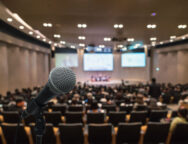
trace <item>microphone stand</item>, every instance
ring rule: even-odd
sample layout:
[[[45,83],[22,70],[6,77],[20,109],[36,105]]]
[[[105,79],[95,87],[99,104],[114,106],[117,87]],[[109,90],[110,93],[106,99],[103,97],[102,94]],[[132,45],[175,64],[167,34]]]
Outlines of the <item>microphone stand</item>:
[[[43,109],[41,109],[45,106],[43,105],[44,106],[37,104],[37,102],[33,99],[32,98],[31,102],[28,103],[28,106],[26,111],[23,111],[22,116],[21,115],[22,119],[27,117],[29,113],[30,115],[30,112],[32,116],[33,115],[35,117],[36,121],[34,130],[36,135],[36,144],[42,144],[42,140],[43,136],[45,133],[45,124],[46,124],[45,120],[43,116]]]
[[[35,114],[36,122],[35,127],[34,131],[35,129],[36,139],[36,144],[42,144],[42,140],[43,136],[45,133],[45,120],[43,116],[43,111],[41,107],[40,110]]]

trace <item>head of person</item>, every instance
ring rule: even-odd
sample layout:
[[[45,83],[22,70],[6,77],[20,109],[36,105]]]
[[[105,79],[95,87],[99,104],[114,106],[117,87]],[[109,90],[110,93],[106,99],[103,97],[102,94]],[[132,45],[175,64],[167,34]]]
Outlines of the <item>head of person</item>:
[[[91,105],[91,110],[94,110],[98,109],[98,105],[97,101],[94,100]]]
[[[152,78],[152,83],[156,83],[156,79],[154,78]]]
[[[181,106],[178,110],[178,116],[180,117],[187,118],[187,109],[185,107]]]

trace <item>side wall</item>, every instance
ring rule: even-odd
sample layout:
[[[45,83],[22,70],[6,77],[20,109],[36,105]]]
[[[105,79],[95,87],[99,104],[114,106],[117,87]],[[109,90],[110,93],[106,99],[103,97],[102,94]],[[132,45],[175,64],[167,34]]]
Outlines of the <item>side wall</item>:
[[[7,91],[9,91],[13,92],[16,88],[20,89],[25,88],[31,88],[35,86],[40,86],[44,85],[47,81],[50,67],[49,62],[50,54],[48,49],[41,47],[37,45],[34,45],[4,34],[0,32],[0,94],[1,94],[5,95]]]

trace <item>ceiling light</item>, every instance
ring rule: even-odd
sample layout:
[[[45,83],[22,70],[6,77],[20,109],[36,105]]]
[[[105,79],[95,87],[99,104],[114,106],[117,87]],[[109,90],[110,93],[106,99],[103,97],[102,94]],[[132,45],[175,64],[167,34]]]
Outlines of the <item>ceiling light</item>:
[[[48,23],[48,25],[47,23],[48,27],[52,27],[53,26],[52,23]]]
[[[147,27],[149,29],[154,29],[158,26],[155,24],[148,24]]]
[[[151,43],[153,47],[154,46],[156,45],[156,42],[153,42]]]
[[[134,48],[137,48],[141,46],[142,45],[138,43],[136,44],[135,44]]]
[[[72,48],[75,48],[75,46],[73,45],[69,46]]]
[[[119,28],[123,28],[123,24],[119,24]]]
[[[175,40],[171,39],[170,42],[173,42]]]
[[[38,39],[40,39],[40,36],[38,35],[35,37]]]
[[[106,38],[105,36],[104,41],[111,41],[111,38],[107,37]]]
[[[118,24],[114,24],[114,28],[118,28],[120,26]]]
[[[24,29],[24,26],[19,26],[19,29]]]
[[[54,46],[57,46],[57,43],[54,43]]]
[[[85,40],[87,38],[84,36],[78,36],[78,39],[81,40]]]
[[[151,36],[150,41],[156,41],[158,39],[156,37],[152,37]]]
[[[123,51],[127,51],[127,47],[123,47],[122,50]]]
[[[61,44],[66,44],[66,42],[64,41],[60,41]]]
[[[78,45],[81,47],[85,47],[85,44],[81,43]]]
[[[47,39],[43,39],[44,43],[46,40]]]
[[[49,41],[49,44],[52,44],[52,41]]]
[[[33,32],[31,31],[28,33],[31,35],[33,35]]]
[[[129,42],[133,42],[134,40],[134,38],[128,38],[127,41]]]
[[[86,28],[87,26],[87,24],[77,24],[77,27],[80,28]]]
[[[181,38],[184,40],[187,38],[184,36]]]
[[[14,20],[11,18],[7,18],[8,23],[9,22],[12,22]]]
[[[123,48],[125,46],[121,45],[118,45],[118,48]]]
[[[175,39],[177,37],[175,36],[170,36],[170,39]]]
[[[158,67],[157,66],[156,71],[159,71],[161,69]]]
[[[160,42],[161,46],[163,43],[164,42]]]
[[[104,48],[106,46],[104,45],[99,45],[99,48]]]
[[[43,26],[46,27],[49,25],[47,23],[43,23]]]
[[[61,35],[59,34],[54,34],[54,38],[61,38]]]
[[[180,29],[184,29],[187,28],[187,25],[185,24],[182,24],[178,25],[179,30]]]

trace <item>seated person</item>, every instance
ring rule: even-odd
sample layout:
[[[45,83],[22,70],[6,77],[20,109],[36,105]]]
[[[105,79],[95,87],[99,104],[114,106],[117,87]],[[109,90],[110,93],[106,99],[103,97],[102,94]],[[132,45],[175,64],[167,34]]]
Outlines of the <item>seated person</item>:
[[[170,127],[170,132],[173,132],[177,125],[178,124],[183,123],[187,123],[187,119],[186,121],[187,115],[187,109],[186,108],[182,106],[182,108],[181,106],[178,110],[178,116],[172,120]]]
[[[88,112],[99,113],[97,112],[102,112],[103,113],[105,111],[100,108],[99,107],[97,101],[93,100],[92,104],[91,105],[90,110],[88,110]]]

